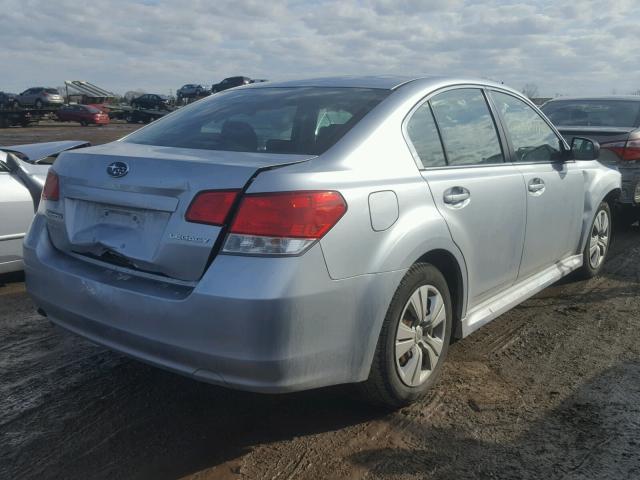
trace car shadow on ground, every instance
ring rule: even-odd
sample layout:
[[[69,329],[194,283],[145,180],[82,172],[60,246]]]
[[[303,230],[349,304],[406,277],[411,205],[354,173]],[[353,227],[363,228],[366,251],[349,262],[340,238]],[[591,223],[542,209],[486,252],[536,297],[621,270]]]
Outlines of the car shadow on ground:
[[[618,364],[593,378],[512,441],[477,441],[473,434],[463,435],[456,429],[433,428],[416,421],[404,423],[401,433],[409,445],[418,445],[418,448],[369,449],[352,455],[351,461],[365,468],[374,477],[428,476],[432,478],[445,479],[486,478],[497,479],[623,479],[640,478],[640,362],[632,361]],[[483,437],[487,438],[489,432],[483,432]],[[505,426],[495,425],[496,430]]]
[[[11,465],[6,478],[88,478],[138,478],[175,479],[223,464],[248,452],[253,446],[340,429],[387,415],[386,411],[367,406],[355,399],[349,387],[337,387],[285,395],[262,395],[230,390],[202,383],[148,366],[85,342],[65,333],[57,333],[58,340],[63,343],[67,356],[73,358],[73,349],[84,358],[75,359],[39,380],[45,384],[57,383],[55,387],[44,395],[42,405],[32,406],[5,424],[0,418],[0,446],[7,440],[13,448],[0,453],[0,464]]]

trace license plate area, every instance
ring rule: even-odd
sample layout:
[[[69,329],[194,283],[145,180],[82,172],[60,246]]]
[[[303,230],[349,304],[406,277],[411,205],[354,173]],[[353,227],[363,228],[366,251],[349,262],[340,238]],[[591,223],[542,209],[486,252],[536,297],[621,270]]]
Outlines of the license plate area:
[[[98,214],[97,223],[117,226],[135,229],[143,229],[146,222],[146,212],[129,209],[125,209],[118,207],[98,207]]]

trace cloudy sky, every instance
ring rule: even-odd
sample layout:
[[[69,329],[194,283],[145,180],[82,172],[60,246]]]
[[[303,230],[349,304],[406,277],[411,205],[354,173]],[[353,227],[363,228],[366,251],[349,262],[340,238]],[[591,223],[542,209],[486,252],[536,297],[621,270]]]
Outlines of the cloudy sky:
[[[275,80],[339,74],[415,74],[448,73],[487,77],[520,89],[527,83],[534,83],[542,96],[625,93],[640,90],[640,63],[637,51],[640,40],[640,1],[632,0],[519,1],[433,0],[313,0],[183,0],[101,0],[93,3],[74,0],[4,0],[0,20],[0,90],[19,92],[31,86],[61,86],[65,79],[87,80],[119,93],[135,89],[167,94],[185,83],[212,84],[229,75],[244,75]]]

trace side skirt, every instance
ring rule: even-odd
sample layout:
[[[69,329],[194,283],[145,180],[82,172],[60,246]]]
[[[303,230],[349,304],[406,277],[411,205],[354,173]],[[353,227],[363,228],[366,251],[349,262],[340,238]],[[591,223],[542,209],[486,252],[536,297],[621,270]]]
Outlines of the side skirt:
[[[583,265],[583,258],[581,254],[571,256],[558,262],[542,271],[529,277],[492,297],[470,310],[462,323],[462,336],[466,337],[474,331],[542,290]]]

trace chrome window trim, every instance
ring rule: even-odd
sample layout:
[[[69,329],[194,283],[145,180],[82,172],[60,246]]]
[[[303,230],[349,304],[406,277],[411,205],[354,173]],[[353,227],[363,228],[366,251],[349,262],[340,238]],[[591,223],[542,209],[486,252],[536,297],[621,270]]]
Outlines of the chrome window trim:
[[[415,163],[419,171],[467,168],[491,167],[514,164],[509,161],[511,158],[507,143],[507,139],[503,136],[502,125],[493,110],[490,100],[487,96],[485,91],[488,87],[483,84],[464,83],[451,85],[432,91],[420,99],[409,111],[402,120],[401,131],[404,139],[413,157]],[[503,156],[503,162],[495,163],[460,165],[448,165],[449,161],[439,125],[430,104],[429,106],[436,126],[447,165],[434,167],[424,167],[421,160],[410,139],[407,128],[408,123],[414,114],[424,103],[428,102],[436,95],[449,91],[461,89],[475,89],[480,91],[484,98],[489,112],[493,122]]]

